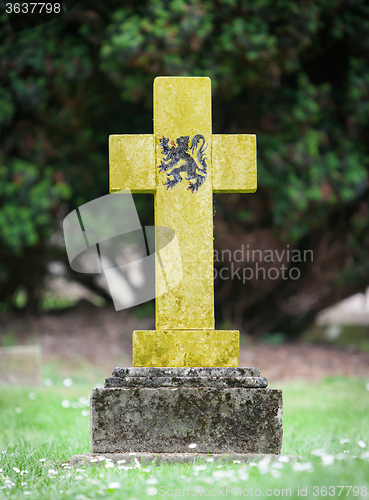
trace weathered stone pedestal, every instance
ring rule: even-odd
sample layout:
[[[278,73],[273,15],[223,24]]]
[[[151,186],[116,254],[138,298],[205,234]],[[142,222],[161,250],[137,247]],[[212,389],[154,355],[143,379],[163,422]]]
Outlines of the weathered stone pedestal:
[[[91,453],[159,453],[246,454],[279,454],[282,446],[282,394],[281,390],[267,389],[267,379],[260,376],[260,368],[115,368],[112,377],[106,379],[105,388],[94,388],[91,398]],[[188,447],[194,443],[197,447]]]

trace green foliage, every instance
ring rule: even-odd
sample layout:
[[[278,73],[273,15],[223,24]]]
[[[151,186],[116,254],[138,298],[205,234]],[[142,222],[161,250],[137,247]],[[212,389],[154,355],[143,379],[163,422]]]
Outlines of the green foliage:
[[[298,3],[287,0],[258,0],[251,2],[236,0],[165,0],[110,2],[108,7],[100,0],[92,4],[83,0],[69,14],[39,27],[13,34],[2,13],[0,56],[1,203],[0,240],[13,252],[48,241],[63,216],[74,207],[108,192],[107,140],[110,133],[150,133],[152,120],[152,81],[158,75],[204,75],[212,77],[214,133],[258,133],[259,194],[268,213],[271,228],[279,238],[297,243],[346,207],[362,207],[353,209],[350,240],[360,259],[359,240],[367,233],[369,217],[362,205],[368,206],[368,175],[369,71],[367,65],[369,54],[369,8],[366,1],[312,0]],[[241,209],[235,219],[246,224],[251,220],[246,209]]]
[[[46,168],[42,171],[36,166],[14,157],[8,166],[4,165],[0,166],[0,195],[3,205],[0,215],[0,237],[3,244],[10,247],[13,251],[18,252],[25,247],[37,244],[41,238],[45,239],[51,236],[51,228],[56,226],[52,219],[52,211],[59,205],[62,200],[70,197],[70,187],[64,182],[55,182],[53,178],[55,172],[50,168]]]

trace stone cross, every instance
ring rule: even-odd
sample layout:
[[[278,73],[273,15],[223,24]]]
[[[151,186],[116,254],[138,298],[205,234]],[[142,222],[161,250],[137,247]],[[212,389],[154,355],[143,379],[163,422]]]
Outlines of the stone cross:
[[[109,139],[110,193],[129,188],[134,193],[153,193],[155,197],[155,226],[170,227],[175,231],[181,254],[183,277],[176,289],[156,297],[156,331],[135,331],[133,335],[133,366],[140,367],[217,367],[238,366],[239,344],[239,331],[215,331],[213,277],[213,193],[250,193],[256,191],[256,135],[212,135],[211,104],[211,80],[206,77],[159,77],[154,80],[154,134],[130,135],[111,135]],[[160,258],[157,250],[156,265],[156,290],[163,289],[165,277],[160,270]],[[167,273],[176,273],[176,262],[173,258]],[[165,246],[160,244],[156,235],[156,249]]]

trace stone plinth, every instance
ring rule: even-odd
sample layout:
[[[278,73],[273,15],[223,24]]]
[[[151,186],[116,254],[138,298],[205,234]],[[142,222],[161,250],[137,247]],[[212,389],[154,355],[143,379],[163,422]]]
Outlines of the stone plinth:
[[[133,331],[133,367],[209,367],[213,366],[222,367],[238,367],[239,359],[239,331],[226,331],[210,329],[198,330],[163,330]]]
[[[282,446],[282,391],[267,389],[267,380],[260,376],[259,368],[115,368],[112,377],[108,378],[103,389],[94,389],[91,398],[91,440],[93,453],[187,453],[191,452],[204,453],[279,454]],[[196,444],[196,448],[189,448],[189,444]]]

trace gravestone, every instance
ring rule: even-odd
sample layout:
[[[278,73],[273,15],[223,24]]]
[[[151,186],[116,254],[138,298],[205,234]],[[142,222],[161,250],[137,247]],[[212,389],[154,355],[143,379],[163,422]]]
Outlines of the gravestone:
[[[18,346],[0,347],[0,385],[14,385],[37,386],[41,386],[41,366],[42,360],[41,347],[38,345],[24,345],[22,346]]]
[[[156,291],[156,330],[133,332],[133,368],[115,368],[112,376],[106,380],[104,389],[95,388],[91,397],[91,446],[94,453],[259,453],[275,454],[280,452],[282,444],[282,393],[278,390],[267,389],[267,380],[261,376],[259,368],[238,368],[239,346],[239,332],[216,330],[214,316],[213,271],[213,192],[253,193],[256,189],[256,137],[252,135],[213,135],[211,123],[211,83],[208,77],[159,77],[154,80],[154,134],[110,136],[109,146],[110,164],[110,192],[128,189],[135,193],[151,193],[155,194],[156,256],[155,269]],[[169,227],[175,231],[181,254],[182,279],[176,289],[165,292],[168,278],[179,272],[179,262],[161,254],[165,249],[165,231],[161,233],[160,227]]]

